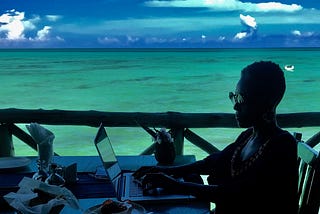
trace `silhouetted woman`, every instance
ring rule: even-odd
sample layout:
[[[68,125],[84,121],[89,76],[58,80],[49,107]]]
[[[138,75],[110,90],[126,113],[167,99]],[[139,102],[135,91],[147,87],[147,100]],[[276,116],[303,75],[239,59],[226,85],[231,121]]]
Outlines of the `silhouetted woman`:
[[[239,126],[247,129],[241,133],[234,142],[221,151],[210,155],[204,159],[191,164],[173,167],[143,167],[135,173],[136,177],[145,176],[142,183],[147,184],[149,188],[160,187],[168,189],[174,193],[191,194],[199,198],[212,201],[216,204],[215,214],[266,214],[290,214],[297,213],[297,184],[298,178],[297,155],[297,148],[296,141],[292,135],[278,126],[276,120],[276,108],[283,96],[286,88],[284,75],[279,65],[269,61],[254,62],[242,70],[240,79],[234,92],[230,92],[229,96],[234,106],[235,116]],[[208,185],[191,182],[183,182],[176,180],[173,176],[183,176],[194,173],[201,175],[208,175]]]

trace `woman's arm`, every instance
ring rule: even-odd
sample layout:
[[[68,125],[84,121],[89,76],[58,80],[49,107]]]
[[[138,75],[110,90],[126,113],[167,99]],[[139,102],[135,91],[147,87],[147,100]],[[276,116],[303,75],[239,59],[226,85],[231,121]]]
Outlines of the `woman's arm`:
[[[195,183],[187,182],[179,182],[179,184],[175,187],[177,187],[175,192],[179,194],[183,194],[192,195],[199,199],[208,201],[215,202],[219,194],[218,193],[219,189],[218,185],[207,185]]]
[[[163,173],[150,173],[145,176],[142,182],[143,187],[147,191],[156,188],[163,188],[168,191],[174,194],[179,194],[192,195],[198,198],[209,201],[214,201],[217,197],[219,189],[217,185],[205,185],[191,182],[187,182],[181,181],[165,174]]]
[[[180,177],[191,174],[208,174],[209,168],[205,162],[204,160],[201,160],[188,164],[177,166],[165,167],[161,167],[162,170],[161,171],[166,174],[175,176]]]
[[[136,171],[133,175],[134,177],[138,179],[150,173],[160,173],[158,172],[164,173],[171,176],[178,177],[182,177],[186,175],[195,174],[208,174],[209,168],[205,162],[204,160],[200,160],[193,163],[177,166],[150,166],[142,167]]]

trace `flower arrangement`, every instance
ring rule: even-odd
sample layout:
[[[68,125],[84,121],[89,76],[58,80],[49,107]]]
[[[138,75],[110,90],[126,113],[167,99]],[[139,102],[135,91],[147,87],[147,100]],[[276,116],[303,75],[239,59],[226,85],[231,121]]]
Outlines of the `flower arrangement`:
[[[154,142],[159,144],[164,143],[173,143],[173,137],[172,139],[170,131],[167,131],[166,128],[161,128],[159,132],[159,130],[156,130],[155,138],[154,136],[153,139]]]
[[[176,156],[174,144],[174,140],[171,135],[170,130],[168,132],[165,127],[158,130],[154,128],[154,131],[149,128],[139,124],[141,127],[151,135],[154,142],[155,148],[154,152],[156,160],[157,160],[159,164],[165,165],[172,164],[174,161]]]
[[[171,164],[174,162],[176,154],[175,151],[174,142],[173,144],[173,139],[171,136],[170,131],[168,131],[164,128],[161,128],[160,131],[156,130],[156,135],[154,139],[155,145],[155,157],[159,164],[166,165]]]

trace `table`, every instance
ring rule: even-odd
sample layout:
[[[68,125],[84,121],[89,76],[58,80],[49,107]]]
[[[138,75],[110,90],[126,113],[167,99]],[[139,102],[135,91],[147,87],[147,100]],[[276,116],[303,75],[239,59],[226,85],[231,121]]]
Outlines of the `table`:
[[[143,204],[147,211],[147,213],[197,213],[209,213],[209,203],[201,201],[194,201],[190,202],[172,203],[161,204],[163,203],[149,204]],[[80,173],[84,172],[87,173],[95,173],[96,169],[102,165],[99,156],[54,156],[54,162],[64,166],[69,165],[73,163],[77,163],[77,172]],[[157,161],[155,160],[154,156],[148,155],[140,155],[138,156],[117,156],[119,164],[122,170],[127,170],[134,171],[143,166],[150,166],[157,165]],[[113,197],[87,197],[79,199],[80,206],[83,210],[75,210],[67,206],[61,211],[62,214],[66,213],[70,214],[83,213],[83,211],[95,205],[100,204],[105,200],[109,198],[116,199]],[[37,170],[36,165],[37,157],[29,157],[31,160],[31,164],[27,167],[19,171],[14,173],[14,176],[20,176],[26,173],[32,173]],[[196,158],[192,155],[186,155],[184,156],[177,156],[173,165],[179,165],[194,162]],[[1,214],[1,207],[0,212]]]
[[[147,214],[209,214],[210,212],[208,203],[202,202],[192,202],[192,204],[190,203],[183,203],[161,204],[142,204],[145,209]],[[101,204],[105,199],[99,198],[101,199],[81,199],[79,200],[81,208],[85,210],[97,204]],[[75,210],[69,207],[65,207],[61,212],[61,214],[80,214],[84,212],[80,210]]]

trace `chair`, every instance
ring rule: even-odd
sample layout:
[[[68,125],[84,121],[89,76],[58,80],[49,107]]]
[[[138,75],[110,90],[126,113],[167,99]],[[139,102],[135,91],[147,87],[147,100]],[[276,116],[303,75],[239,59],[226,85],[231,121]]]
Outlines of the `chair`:
[[[305,143],[300,141],[298,144],[298,157],[300,162],[299,169],[298,193],[299,199],[299,214],[318,214],[319,210],[320,202],[320,157],[318,152]]]

